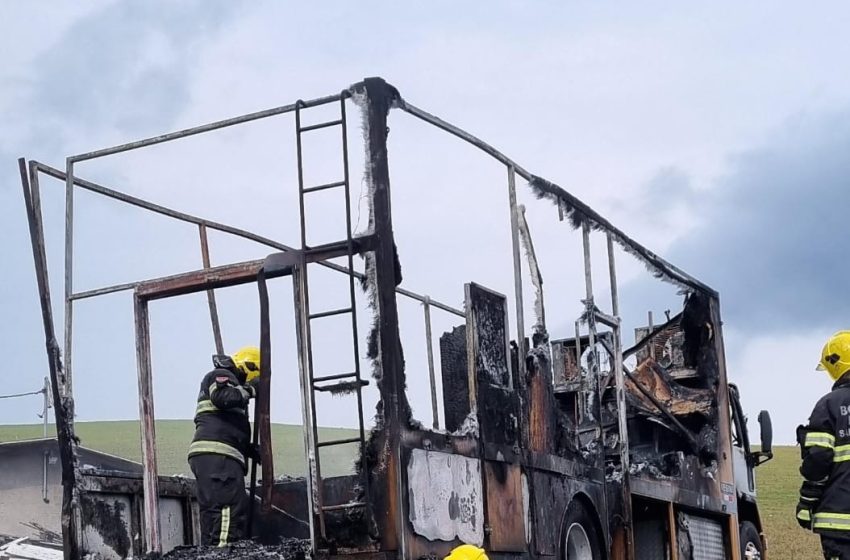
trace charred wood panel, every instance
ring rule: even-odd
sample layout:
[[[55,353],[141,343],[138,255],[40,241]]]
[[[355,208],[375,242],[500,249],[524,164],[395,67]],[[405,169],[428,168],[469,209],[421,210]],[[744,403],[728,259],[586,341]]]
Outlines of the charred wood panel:
[[[568,500],[571,494],[569,479],[548,473],[530,471],[530,526],[532,527],[533,539],[532,545],[535,553],[545,555],[556,555],[559,551],[559,537],[564,514],[569,504]]]
[[[487,523],[490,530],[489,535],[489,546],[488,550],[514,552],[523,552],[527,549],[526,541],[523,496],[521,480],[521,470],[519,464],[511,464],[500,462],[486,461],[485,465],[487,508]]]
[[[507,306],[505,297],[473,283],[466,285],[467,327],[467,343],[471,349],[469,364],[472,369],[469,378],[475,392],[474,398],[477,408],[481,440],[487,443],[512,446],[518,443],[518,402],[511,373],[510,356],[507,331]]]
[[[469,395],[469,385],[467,361],[466,326],[462,325],[442,335],[439,342],[440,348],[443,396],[446,431],[454,432],[459,429],[470,412]]]
[[[528,415],[526,420],[528,427],[528,449],[540,453],[553,453],[555,438],[555,425],[556,417],[552,377],[548,357],[541,349],[535,349],[527,361],[528,378],[527,382],[528,400],[525,407]]]
[[[505,388],[512,387],[509,360],[506,299],[503,295],[493,292],[474,283],[469,283],[466,289],[468,315],[472,317],[474,327],[472,334],[474,343],[472,360],[478,381]]]

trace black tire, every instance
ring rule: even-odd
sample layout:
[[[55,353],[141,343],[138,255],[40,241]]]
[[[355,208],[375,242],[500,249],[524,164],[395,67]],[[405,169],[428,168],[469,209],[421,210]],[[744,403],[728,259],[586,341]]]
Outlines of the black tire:
[[[565,513],[561,542],[562,546],[561,560],[603,560],[600,535],[593,514],[579,500],[573,500]]]
[[[763,544],[759,532],[754,524],[749,521],[743,521],[740,525],[740,534],[741,556],[742,560],[761,560],[763,553]]]

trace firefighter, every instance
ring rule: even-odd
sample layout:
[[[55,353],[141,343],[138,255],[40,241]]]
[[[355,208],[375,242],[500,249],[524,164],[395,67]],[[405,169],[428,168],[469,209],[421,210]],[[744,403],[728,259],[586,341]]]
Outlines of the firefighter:
[[[820,534],[824,555],[827,560],[850,560],[850,331],[841,331],[832,336],[824,345],[820,362],[817,369],[826,371],[835,382],[831,391],[817,402],[806,426],[797,427],[797,439],[801,446],[802,464],[799,470],[804,479],[796,514],[799,525]]]
[[[485,550],[476,546],[467,544],[463,544],[453,549],[448,556],[445,557],[444,560],[489,560]]]
[[[189,463],[197,483],[197,496],[201,517],[201,545],[223,546],[238,540],[249,538],[247,524],[249,501],[245,488],[248,459],[258,460],[258,454],[251,442],[251,432],[248,414],[248,403],[256,394],[260,370],[260,350],[255,347],[244,347],[231,356],[223,355],[213,356],[214,369],[203,377],[200,387],[195,417],[196,431],[188,453]]]

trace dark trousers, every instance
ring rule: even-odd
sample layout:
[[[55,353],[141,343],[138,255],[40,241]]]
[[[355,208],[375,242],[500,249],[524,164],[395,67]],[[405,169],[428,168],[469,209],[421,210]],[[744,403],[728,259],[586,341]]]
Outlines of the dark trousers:
[[[200,511],[201,545],[224,546],[235,541],[250,538],[247,534],[247,516],[249,501],[245,488],[244,470],[242,464],[226,456],[213,454],[202,454],[189,458],[189,463],[196,480],[198,502]]]
[[[850,560],[850,539],[843,539],[821,536],[821,539],[823,550],[825,560]]]

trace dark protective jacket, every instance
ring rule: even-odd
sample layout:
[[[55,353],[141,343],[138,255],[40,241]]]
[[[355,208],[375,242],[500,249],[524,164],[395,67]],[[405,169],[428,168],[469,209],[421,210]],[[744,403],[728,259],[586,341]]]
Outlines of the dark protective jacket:
[[[802,447],[802,464],[800,468],[804,481],[801,491],[801,503],[809,503],[811,511],[811,525],[813,530],[825,536],[850,538],[850,372],[836,382],[831,391],[817,402],[807,425],[798,429],[798,440]]]
[[[202,380],[198,397],[195,418],[196,431],[189,449],[189,457],[208,453],[222,455],[235,459],[246,469],[246,460],[251,448],[251,432],[248,414],[248,403],[253,394],[252,387],[243,387],[234,373],[226,369],[217,368],[207,374]]]

